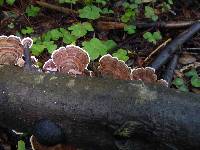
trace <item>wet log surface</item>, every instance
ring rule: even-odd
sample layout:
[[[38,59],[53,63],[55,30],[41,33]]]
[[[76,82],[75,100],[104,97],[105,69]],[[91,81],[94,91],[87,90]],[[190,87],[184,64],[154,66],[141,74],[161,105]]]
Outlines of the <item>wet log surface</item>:
[[[40,119],[45,118],[51,119],[60,125],[64,130],[67,136],[69,142],[78,146],[90,149],[98,149],[109,150],[116,149],[115,142],[118,136],[113,136],[118,128],[128,121],[130,121],[136,126],[132,126],[132,135],[131,140],[139,138],[154,142],[157,141],[173,149],[189,150],[190,149],[199,149],[200,145],[200,95],[196,95],[191,93],[184,93],[160,86],[156,85],[150,85],[140,82],[113,80],[109,80],[97,78],[77,78],[67,77],[63,75],[58,75],[39,73],[30,73],[16,67],[0,66],[0,125],[25,132],[31,132],[34,122]]]

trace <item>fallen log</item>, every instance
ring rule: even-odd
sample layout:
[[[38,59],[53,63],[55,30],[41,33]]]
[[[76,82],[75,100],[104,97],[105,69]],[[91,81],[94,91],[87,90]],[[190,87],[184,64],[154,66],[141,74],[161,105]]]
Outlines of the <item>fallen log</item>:
[[[4,66],[0,66],[0,125],[8,127],[19,131],[28,132],[32,132],[32,127],[35,121],[43,118],[47,118],[52,120],[59,124],[64,130],[67,136],[67,140],[71,143],[89,149],[95,149],[112,150],[116,149],[115,142],[118,138],[125,139],[128,137],[129,139],[140,138],[154,142],[157,141],[169,147],[177,149],[186,150],[192,149],[196,150],[200,148],[200,95],[196,95],[191,93],[184,93],[167,88],[162,86],[145,84],[141,82],[127,81],[93,78],[77,78],[67,77],[63,75],[59,75],[39,73],[31,73],[23,70],[17,67]],[[131,134],[127,134],[125,129],[130,129]]]

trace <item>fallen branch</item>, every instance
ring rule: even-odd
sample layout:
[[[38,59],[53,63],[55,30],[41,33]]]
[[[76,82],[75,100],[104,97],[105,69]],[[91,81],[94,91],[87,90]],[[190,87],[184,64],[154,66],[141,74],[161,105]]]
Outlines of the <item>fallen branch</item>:
[[[175,54],[171,60],[168,66],[167,67],[167,68],[163,76],[163,79],[167,81],[169,86],[170,87],[172,79],[173,79],[174,73],[175,70],[178,62],[179,56],[178,54]]]
[[[161,142],[165,145],[179,149],[186,150],[192,149],[197,150],[200,146],[200,115],[200,95],[196,95],[191,93],[183,93],[163,87],[154,85],[149,85],[139,82],[115,80],[110,80],[95,78],[73,78],[62,75],[56,75],[40,73],[32,73],[24,71],[15,67],[0,66],[0,125],[25,132],[31,132],[34,122],[45,117],[58,123],[64,130],[68,138],[69,143],[88,149],[98,149],[111,150],[116,149],[115,145],[115,141],[119,136],[123,139],[127,139],[127,135],[131,140],[141,138],[144,140]],[[129,135],[125,132],[127,128],[131,131]],[[121,126],[125,123],[124,127]]]
[[[172,29],[183,28],[188,27],[195,23],[197,21],[170,21],[168,22],[160,21],[158,22],[136,22],[135,25],[137,28],[153,28],[151,27],[158,28],[168,28]],[[98,21],[97,24],[97,28],[100,30],[105,30],[120,29],[118,30],[125,29],[123,28],[127,25],[125,23],[119,22],[103,21]]]
[[[199,21],[194,24],[187,30],[179,35],[169,44],[167,46],[158,56],[150,65],[150,67],[151,67],[157,70],[158,69],[169,60],[170,56],[172,56],[182,45],[183,44],[188,40],[196,33],[200,30],[200,21]]]

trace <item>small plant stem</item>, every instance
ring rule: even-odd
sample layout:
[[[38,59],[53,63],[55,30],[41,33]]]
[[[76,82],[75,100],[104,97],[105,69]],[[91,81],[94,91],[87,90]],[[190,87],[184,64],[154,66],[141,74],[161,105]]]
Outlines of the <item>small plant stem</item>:
[[[150,53],[148,57],[145,58],[144,62],[147,62],[151,57],[153,55],[163,47],[167,45],[166,44],[170,42],[171,40],[171,38],[168,39],[160,45],[152,52]]]

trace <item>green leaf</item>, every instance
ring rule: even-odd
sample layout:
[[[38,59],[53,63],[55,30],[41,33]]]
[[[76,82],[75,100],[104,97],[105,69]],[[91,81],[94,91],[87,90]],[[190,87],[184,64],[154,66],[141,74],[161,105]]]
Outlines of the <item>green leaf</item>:
[[[124,27],[124,31],[125,31],[129,34],[134,34],[136,31],[136,26],[132,25],[127,25]]]
[[[113,14],[114,12],[114,11],[107,8],[103,8],[102,10],[102,14]]]
[[[44,41],[43,44],[45,47],[46,49],[47,47],[47,49],[50,54],[52,54],[53,51],[56,50],[57,46],[58,45],[54,44],[54,41]]]
[[[154,39],[157,40],[163,39],[162,38],[160,31],[156,31],[158,32],[154,32],[153,35]]]
[[[99,18],[100,16],[101,9],[93,5],[89,5],[91,6],[86,6],[82,9],[79,9],[79,17],[82,18],[93,19],[94,20]]]
[[[155,12],[154,8],[153,8],[149,6],[145,6],[145,15],[147,18],[151,18],[154,22],[155,21],[159,18],[158,17],[155,13]]]
[[[79,38],[85,36],[86,35],[88,31],[94,31],[93,27],[92,26],[89,22],[84,22],[86,23],[81,23],[83,24],[79,23],[75,24],[69,27],[68,26],[68,30],[72,30],[71,34]]]
[[[33,28],[31,27],[27,27],[23,29],[22,28],[21,33],[25,35],[26,34],[30,34],[34,32]]]
[[[31,46],[31,51],[34,56],[38,56],[43,52],[46,47],[42,44],[33,44],[32,48]]]
[[[75,36],[70,34],[70,32],[63,28],[60,28],[60,31],[63,35],[63,42],[66,44],[70,44],[76,41],[77,40],[77,36],[76,38]]]
[[[146,32],[146,34],[145,32],[143,36],[145,40],[146,39],[152,38],[152,34],[150,32]]]
[[[31,5],[26,8],[26,12],[29,17],[32,17],[37,16],[38,12],[39,14],[40,8],[38,7],[36,7],[32,5]]]
[[[86,41],[82,43],[82,44],[84,48],[89,54],[91,60],[95,60],[96,59],[100,56],[102,56],[106,54],[108,50],[104,43],[103,42],[96,38],[91,39],[90,41]]]
[[[117,46],[117,43],[115,41],[111,40],[106,40],[108,41],[102,41],[102,42],[106,47],[108,51]]]
[[[200,78],[197,76],[193,76],[191,79],[191,84],[194,88],[195,87],[199,88],[200,86]]]
[[[62,34],[59,30],[60,29],[52,29],[54,30],[50,30],[49,33],[51,35],[48,35],[52,38],[51,39],[55,41],[64,36]]]
[[[181,86],[185,84],[183,79],[181,78],[175,78],[177,79],[173,80],[172,84],[173,84],[177,87]]]
[[[198,77],[198,74],[196,70],[195,69],[191,69],[191,70],[185,73],[185,76],[190,77]]]
[[[183,92],[188,92],[189,91],[188,87],[184,84],[182,85],[178,88],[178,89]]]
[[[119,50],[115,53],[113,53],[113,56],[118,58],[120,60],[126,61],[130,58],[127,56],[127,51],[123,49],[117,49]]]
[[[155,32],[153,34],[149,32],[144,33],[143,38],[144,36],[144,40],[145,39],[149,42],[156,44],[157,41],[161,39],[162,39],[162,37],[159,31]]]
[[[4,3],[4,0],[0,0],[0,5],[1,7]]]
[[[10,5],[13,5],[15,1],[16,0],[6,0],[6,3]]]
[[[21,140],[19,140],[18,143],[17,150],[25,150],[25,142]]]

